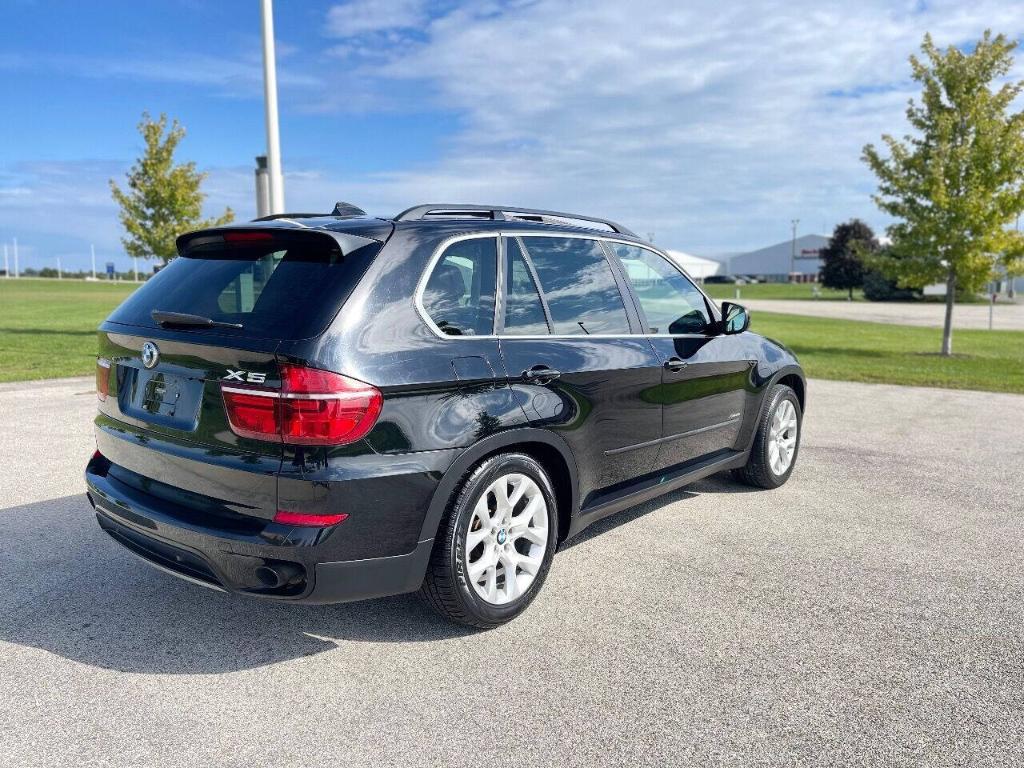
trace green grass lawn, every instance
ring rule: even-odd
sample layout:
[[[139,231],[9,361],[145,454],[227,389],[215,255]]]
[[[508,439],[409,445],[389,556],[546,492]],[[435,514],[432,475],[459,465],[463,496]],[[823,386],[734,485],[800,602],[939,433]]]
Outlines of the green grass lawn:
[[[955,330],[953,338],[954,357],[945,359],[938,354],[941,344],[941,329],[798,316],[755,311],[752,315],[752,330],[784,343],[796,353],[809,376],[818,378],[1020,393],[1024,393],[1024,331]]]
[[[946,360],[938,355],[942,331],[936,329],[788,315],[753,311],[753,330],[783,342],[797,353],[809,376],[822,378],[1024,393],[1024,332],[969,330],[954,332],[955,357]],[[0,278],[0,382],[93,374],[95,368],[96,326],[135,288],[135,284]],[[809,290],[809,286],[777,286],[781,288]],[[748,286],[743,290],[775,286]]]
[[[87,282],[79,280],[8,279],[0,277],[0,382],[85,375],[95,372],[96,327],[137,285],[132,283]]]

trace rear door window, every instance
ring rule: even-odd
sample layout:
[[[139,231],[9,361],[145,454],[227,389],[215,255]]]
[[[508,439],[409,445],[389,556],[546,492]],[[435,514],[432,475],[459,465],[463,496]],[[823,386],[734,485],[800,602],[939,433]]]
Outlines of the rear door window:
[[[242,328],[215,328],[217,333],[248,337],[290,340],[308,338],[321,333],[331,321],[380,247],[379,242],[349,236],[356,246],[346,253],[330,235],[305,233],[228,233],[194,239],[186,253],[176,258],[128,298],[109,318],[111,322],[144,327],[160,327],[150,315],[154,310],[203,316],[222,323],[240,324]],[[205,332],[203,328],[189,328],[190,332]]]
[[[524,236],[521,240],[536,271],[544,297],[548,305],[555,335],[627,335],[630,331],[623,300],[603,247],[599,241],[583,238],[543,237]]]
[[[442,333],[460,336],[485,336],[493,333],[497,260],[496,238],[488,237],[457,241],[448,247],[433,268],[422,295],[423,309]]]

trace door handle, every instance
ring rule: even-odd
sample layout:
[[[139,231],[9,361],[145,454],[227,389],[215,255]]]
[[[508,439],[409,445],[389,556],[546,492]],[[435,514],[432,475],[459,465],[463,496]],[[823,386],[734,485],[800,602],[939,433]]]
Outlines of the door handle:
[[[561,377],[561,372],[545,365],[536,365],[522,372],[522,377],[525,382],[544,384]]]
[[[680,371],[686,367],[687,363],[680,358],[676,357],[672,357],[664,362],[664,368],[671,371]]]

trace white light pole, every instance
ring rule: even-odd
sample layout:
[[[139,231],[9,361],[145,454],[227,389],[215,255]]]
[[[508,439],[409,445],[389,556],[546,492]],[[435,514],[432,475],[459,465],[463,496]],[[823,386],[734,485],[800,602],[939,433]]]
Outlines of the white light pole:
[[[11,277],[9,265],[8,247],[6,243],[3,244],[4,264],[4,268],[5,276],[8,280]]]
[[[276,67],[272,0],[261,0],[264,77],[266,132],[267,138],[267,157],[270,193],[270,213],[276,214],[285,212],[283,181],[281,166],[277,98]]]
[[[138,257],[133,257],[133,262],[134,282],[138,282],[137,258]]]
[[[19,267],[19,259],[18,246],[16,236],[13,240],[14,266],[14,275],[16,279],[20,276]]]
[[[58,280],[62,280],[62,272],[61,257],[56,257],[57,265],[58,276]]]
[[[91,254],[91,271],[92,279],[96,281],[96,263],[95,250],[94,245],[90,244]]]

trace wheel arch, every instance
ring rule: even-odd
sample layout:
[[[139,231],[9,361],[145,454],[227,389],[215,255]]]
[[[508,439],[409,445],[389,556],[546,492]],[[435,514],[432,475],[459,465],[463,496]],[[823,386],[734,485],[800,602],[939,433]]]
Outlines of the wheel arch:
[[[757,433],[757,427],[764,413],[764,409],[768,407],[769,395],[774,386],[781,383],[791,387],[795,392],[800,405],[801,415],[805,409],[806,387],[806,382],[804,374],[800,366],[795,364],[791,364],[779,368],[763,384],[761,397],[755,417],[751,422],[746,440],[746,451],[750,451]]]
[[[558,506],[559,543],[568,535],[571,522],[579,507],[579,501],[576,462],[569,447],[562,438],[549,431],[535,428],[521,428],[494,434],[476,443],[457,457],[447,469],[431,498],[420,534],[420,541],[434,538],[448,506],[470,469],[491,456],[514,451],[529,455],[544,467],[551,479]]]
[[[786,385],[793,389],[799,402],[801,413],[805,408],[805,399],[806,383],[802,373],[798,369],[784,372],[773,380],[770,385],[781,384]]]

